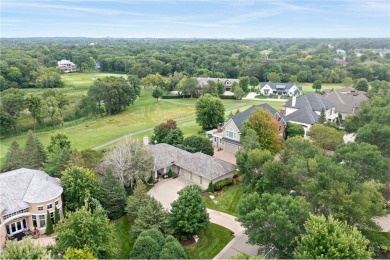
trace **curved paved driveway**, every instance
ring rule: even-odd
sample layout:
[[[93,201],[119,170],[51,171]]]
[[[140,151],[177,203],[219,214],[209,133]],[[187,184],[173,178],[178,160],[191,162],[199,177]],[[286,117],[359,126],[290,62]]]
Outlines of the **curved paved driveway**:
[[[250,256],[257,255],[258,250],[258,246],[254,246],[247,243],[248,238],[245,233],[245,229],[236,219],[236,217],[229,214],[210,209],[207,209],[210,217],[210,222],[217,224],[226,228],[233,232],[235,237],[228,243],[214,259],[229,259],[234,256],[235,256],[241,252],[243,252]],[[147,193],[157,199],[167,210],[171,210],[171,203],[178,198],[178,192],[183,188],[188,185],[192,184],[191,182],[183,179],[179,177],[175,179],[162,179]]]

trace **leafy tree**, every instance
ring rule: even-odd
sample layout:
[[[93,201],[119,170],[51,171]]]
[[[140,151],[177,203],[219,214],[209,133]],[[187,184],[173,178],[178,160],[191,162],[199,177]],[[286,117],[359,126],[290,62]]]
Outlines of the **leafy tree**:
[[[65,150],[63,149],[70,151],[71,149],[71,143],[69,140],[68,136],[64,134],[59,133],[54,136],[51,136],[49,145],[48,145],[47,149],[49,153],[53,152],[53,148],[57,145],[61,150]]]
[[[127,198],[126,207],[125,209],[130,219],[136,219],[138,216],[138,212],[140,208],[146,206],[149,202],[151,198],[150,195],[147,194],[147,190],[145,184],[140,180],[138,180],[136,185],[133,191],[133,194]]]
[[[48,235],[52,234],[53,232],[53,223],[52,223],[49,211],[47,211],[46,219],[47,221],[46,225],[46,229],[45,234]]]
[[[24,165],[26,168],[35,169],[41,169],[46,161],[47,160],[47,156],[44,148],[42,143],[40,142],[38,138],[34,136],[32,131],[30,130],[27,134],[27,138],[24,150]]]
[[[271,82],[272,82],[276,83],[281,81],[280,75],[279,74],[274,72],[271,72],[267,74],[267,79]]]
[[[306,71],[299,71],[297,74],[297,78],[298,82],[304,82],[306,81],[308,76]]]
[[[5,161],[3,165],[2,170],[3,172],[18,169],[23,167],[24,163],[24,158],[23,160],[24,155],[22,150],[17,142],[14,140],[11,144],[8,151],[6,155]]]
[[[100,198],[100,191],[97,177],[95,173],[88,169],[80,167],[72,167],[62,172],[61,181],[63,188],[63,192],[66,208],[71,211],[74,211],[82,207],[88,199],[93,198]]]
[[[13,120],[8,120],[10,124],[14,130],[16,134],[18,133],[17,129],[16,124],[17,119],[20,117],[21,113],[24,108],[24,92],[18,89],[11,88],[2,92],[1,99],[1,107],[4,112],[2,113],[6,113]]]
[[[50,259],[50,256],[45,247],[42,246],[38,244],[33,243],[31,239],[29,238],[25,238],[21,241],[14,240],[12,241],[8,241],[7,244],[6,248],[5,248],[0,256],[0,259]]]
[[[6,134],[10,133],[12,129],[16,132],[16,121],[8,112],[7,113],[1,105],[0,108],[0,133],[2,134]]]
[[[62,87],[64,84],[61,79],[61,76],[57,69],[56,69],[47,68],[42,71],[36,80],[35,85],[39,88],[55,88]]]
[[[27,108],[34,120],[34,132],[35,130],[37,122],[38,124],[42,123],[44,116],[43,109],[44,105],[43,100],[41,97],[36,95],[30,94],[25,99],[25,104]]]
[[[74,212],[69,212],[64,220],[57,224],[56,231],[57,231],[56,244],[56,249],[63,254],[70,247],[76,249],[83,249],[87,247],[93,255],[100,259],[106,259],[112,257],[114,252],[114,230],[102,208],[97,207],[94,213],[85,206],[84,206]]]
[[[153,228],[153,229],[146,230],[141,233],[135,242],[130,255],[131,259],[158,259],[163,245],[165,243],[163,234],[158,230]]]
[[[177,233],[181,234],[188,237],[189,236],[197,233],[205,227],[209,222],[209,216],[206,210],[206,206],[202,197],[202,189],[198,186],[192,185],[186,187],[179,192],[179,198],[171,204],[172,206],[171,211],[172,215],[171,220],[172,225]]]
[[[207,85],[203,88],[202,93],[203,94],[210,94],[214,96],[218,96],[219,92],[218,94],[218,88],[217,83],[211,80],[210,79],[207,83]]]
[[[214,154],[214,149],[211,142],[206,138],[205,137],[197,136],[191,136],[184,139],[183,144],[185,146],[193,148],[193,152],[201,152],[208,155],[213,156]]]
[[[242,89],[243,93],[249,92],[248,91],[250,81],[250,78],[248,76],[244,76],[239,78],[239,87]],[[235,91],[233,92],[236,92],[236,88]]]
[[[234,97],[239,100],[241,100],[244,95],[245,94],[243,89],[242,88],[238,86],[238,88],[237,86],[234,90]]]
[[[382,155],[380,151],[377,146],[368,144],[363,142],[361,143],[349,142],[351,143],[342,144],[338,146],[335,152],[335,157],[338,163],[342,163],[347,167],[351,168],[355,170],[357,174],[357,179],[360,181],[364,181],[373,179],[385,183],[389,180],[390,176],[390,160]]]
[[[93,254],[88,247],[84,247],[83,249],[79,249],[71,247],[68,247],[66,250],[64,256],[63,254],[63,258],[67,260],[78,259],[98,259]]]
[[[222,82],[218,82],[217,85],[218,93],[219,95],[223,95],[225,92],[225,87],[223,83]]]
[[[113,175],[109,170],[104,176],[100,182],[101,197],[100,201],[104,209],[108,210],[108,217],[111,219],[116,219],[120,217],[124,214],[124,209],[126,202],[126,192],[122,182],[113,176]]]
[[[300,240],[294,253],[294,257],[298,259],[368,259],[372,257],[372,252],[367,250],[369,242],[360,232],[356,227],[350,226],[346,223],[341,222],[335,219],[330,215],[327,219],[324,215],[319,216],[311,215],[305,224],[305,234],[302,235]]]
[[[148,202],[146,206],[140,207],[138,211],[138,215],[132,227],[132,234],[137,237],[145,230],[154,228],[158,230],[163,234],[166,235],[171,233],[171,227],[169,219],[169,214],[157,200],[151,197]]]
[[[199,85],[197,79],[192,77],[191,78],[185,77],[183,77],[178,84],[178,90],[181,91],[183,95],[191,95],[191,98],[199,96]]]
[[[303,233],[303,226],[306,220],[309,216],[309,205],[303,197],[299,197],[283,196],[279,194],[272,195],[267,193],[262,194],[261,196],[257,193],[252,193],[242,199],[239,205],[239,211],[240,215],[239,220],[246,229],[250,243],[260,245],[262,253],[279,258],[291,258],[297,243],[297,237]]]
[[[151,88],[155,87],[160,88],[165,88],[167,84],[167,82],[165,78],[158,73],[154,74],[150,74],[145,77],[141,80],[141,84],[146,88]]]
[[[342,84],[344,87],[351,87],[353,84],[353,79],[351,77],[347,77],[343,79]]]
[[[322,82],[319,80],[317,80],[313,82],[312,88],[317,92],[319,92],[321,90],[322,86]]]
[[[137,75],[129,74],[128,76],[127,74],[127,79],[131,87],[135,90],[135,94],[138,96],[140,96],[141,92],[141,83]]]
[[[61,149],[56,143],[51,149],[52,151],[48,154],[48,158],[45,164],[44,165],[44,171],[50,175],[51,176],[57,177],[61,177],[60,174],[66,168],[70,155],[70,151],[66,149]]]
[[[384,141],[385,140],[390,140],[390,126],[388,125],[381,125],[377,123],[371,123],[360,128],[358,131],[356,135],[356,139],[355,141],[360,143],[364,142],[369,144],[376,145],[382,153],[385,156],[389,157],[390,155],[390,142]]]
[[[163,141],[169,133],[171,131],[177,129],[177,122],[171,119],[169,120],[168,120],[164,123],[162,123],[154,128],[154,133],[152,139],[152,143],[154,143],[154,141],[158,141],[156,142],[161,143],[165,141]]]
[[[337,147],[339,145],[343,143],[343,132],[341,132],[333,128],[326,126],[322,124],[316,124],[311,127],[309,132],[307,134],[314,143],[323,149],[327,150],[331,150],[334,151]]]
[[[155,99],[156,97],[156,99],[158,103],[158,99],[162,97],[163,93],[161,89],[159,88],[155,88],[152,93],[152,95]]]
[[[174,237],[170,235],[166,237],[164,246],[162,248],[159,258],[162,259],[187,259],[187,256],[185,252],[183,247],[181,245]]]
[[[357,81],[354,86],[354,87],[356,90],[365,91],[367,92],[369,88],[369,85],[367,79],[363,78],[362,78],[358,80]]]
[[[49,109],[48,114],[52,120],[53,123],[53,118],[61,121],[63,117],[62,112],[65,107],[65,106],[69,105],[69,98],[64,94],[56,89],[49,89],[44,91],[42,95],[45,101],[48,111]]]
[[[304,129],[301,125],[294,123],[288,122],[287,125],[286,129],[287,137],[290,138],[296,136],[304,137]]]
[[[183,132],[178,128],[171,130],[162,141],[164,143],[166,143],[171,145],[175,145],[182,144],[183,142]]]
[[[132,187],[133,183],[133,180],[140,179],[144,179],[149,176],[154,164],[153,154],[148,150],[145,147],[141,141],[132,139],[126,139],[118,145],[111,149],[105,156],[105,163],[112,171],[115,176],[121,180],[125,187]]]
[[[262,109],[256,108],[252,113],[248,119],[248,120],[244,122],[243,128],[241,132],[245,136],[249,128],[255,131],[257,135],[257,141],[259,144],[261,149],[268,150],[273,154],[277,153],[281,150],[283,145],[282,142],[281,137],[279,134],[279,128],[278,124],[272,117],[271,113],[266,110]]]
[[[83,164],[82,167],[87,168],[91,170],[94,170],[98,164],[102,162],[103,160],[104,154],[105,152],[101,150],[97,150],[87,149],[86,150],[82,150],[80,153],[83,160],[82,159]]]
[[[224,117],[225,109],[223,104],[220,99],[209,94],[206,94],[199,98],[196,103],[196,122],[201,125],[204,130],[208,130],[211,129],[224,121]]]
[[[255,77],[250,77],[249,83],[252,87],[256,87],[260,84],[259,80]]]

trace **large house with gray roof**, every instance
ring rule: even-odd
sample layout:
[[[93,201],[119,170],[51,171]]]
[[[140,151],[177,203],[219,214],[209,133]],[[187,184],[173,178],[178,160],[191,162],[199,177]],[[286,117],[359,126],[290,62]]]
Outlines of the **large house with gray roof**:
[[[260,85],[260,89],[258,93],[263,96],[277,95],[286,96],[301,96],[302,94],[302,87],[298,86],[294,83],[279,83],[265,82],[261,82]]]
[[[225,89],[225,91],[230,91],[232,90],[232,86],[234,82],[239,83],[239,81],[238,79],[220,78],[201,77],[196,78],[198,83],[198,84],[201,89],[206,87],[207,86],[209,81],[212,81],[218,84],[218,83],[222,83],[224,85]]]
[[[154,177],[157,179],[166,174],[171,170],[174,174],[177,174],[179,178],[183,178],[202,187],[203,189],[207,189],[210,182],[214,183],[220,180],[233,177],[233,173],[236,168],[237,167],[233,164],[199,152],[195,153],[191,153],[165,143],[162,143],[154,145],[146,145],[146,148],[153,153],[154,159]],[[144,139],[145,145],[148,141]]]
[[[279,127],[279,134],[285,139],[285,131],[287,124],[288,120],[283,114],[276,110],[268,104],[263,104],[259,105],[254,105],[246,110],[242,112],[235,115],[225,122],[223,126],[219,126],[218,129],[211,130],[206,133],[212,136],[212,142],[214,147],[221,150],[225,150],[229,152],[234,154],[238,151],[241,146],[241,130],[245,121],[246,121],[255,109],[263,109],[269,111],[272,115],[274,120],[278,123]]]
[[[0,174],[0,248],[4,248],[7,239],[11,239],[15,236],[28,230],[32,230],[36,229],[41,234],[45,233],[47,220],[54,222],[54,214],[55,208],[59,208],[60,218],[63,218],[62,203],[61,196],[63,189],[58,178],[53,178],[42,171],[22,168]],[[49,211],[50,219],[47,219],[47,211]]]
[[[296,123],[304,127],[305,135],[308,132],[312,125],[318,122],[320,115],[322,110],[324,110],[326,119],[329,121],[335,121],[335,118],[337,118],[337,114],[335,111],[335,105],[323,96],[312,92],[298,98],[293,95],[293,98],[287,101],[285,105],[285,116],[289,122]]]

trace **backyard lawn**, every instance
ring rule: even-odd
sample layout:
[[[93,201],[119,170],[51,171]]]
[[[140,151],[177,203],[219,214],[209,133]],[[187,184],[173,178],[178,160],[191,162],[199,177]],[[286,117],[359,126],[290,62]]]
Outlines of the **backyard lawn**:
[[[127,215],[125,215],[120,218],[116,220],[112,221],[112,222],[114,226],[114,232],[116,240],[116,247],[117,245],[116,252],[114,258],[119,259],[128,259],[130,255],[130,252],[133,246],[134,242],[131,237],[129,232],[131,227],[130,223],[127,217]]]
[[[231,231],[221,226],[211,223],[209,223],[199,234],[199,238],[198,242],[191,245],[184,246],[185,251],[189,259],[211,259],[219,253],[233,238]]]
[[[340,83],[322,83],[322,87],[321,90],[328,89],[336,89],[343,88],[342,84]],[[310,92],[314,92],[314,89],[312,87],[313,83],[299,83],[296,85],[301,86],[302,86],[302,90],[304,94]]]
[[[206,202],[206,207],[212,209],[224,212],[238,217],[239,216],[238,211],[238,204],[240,200],[243,193],[242,186],[243,185],[239,183],[237,184],[223,189],[220,195],[214,195],[216,196],[215,201],[219,202],[216,205],[208,196],[204,196],[205,204]]]

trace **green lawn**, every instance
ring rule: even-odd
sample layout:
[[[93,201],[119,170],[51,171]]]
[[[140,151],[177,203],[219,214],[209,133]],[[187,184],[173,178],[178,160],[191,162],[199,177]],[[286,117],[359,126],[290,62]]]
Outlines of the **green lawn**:
[[[223,190],[221,194],[219,195],[214,195],[216,196],[215,200],[219,203],[215,204],[209,197],[205,196],[204,195],[205,204],[206,202],[206,207],[212,209],[224,212],[235,216],[239,216],[238,211],[238,204],[241,199],[243,192],[242,188],[242,184],[238,184],[234,185]]]
[[[322,90],[327,89],[336,89],[343,88],[342,84],[340,83],[322,83]],[[301,86],[302,86],[302,91],[305,92],[303,93],[314,92],[314,89],[312,87],[313,83],[299,83],[296,85]]]
[[[190,245],[184,247],[186,254],[189,259],[213,259],[233,238],[231,231],[221,226],[211,223],[209,223],[199,234],[199,239],[197,243]]]
[[[129,233],[131,226],[126,214],[120,218],[111,222],[114,224],[115,237],[116,239],[116,254],[113,258],[120,259],[128,259],[130,255],[130,252],[133,246],[134,242]]]

